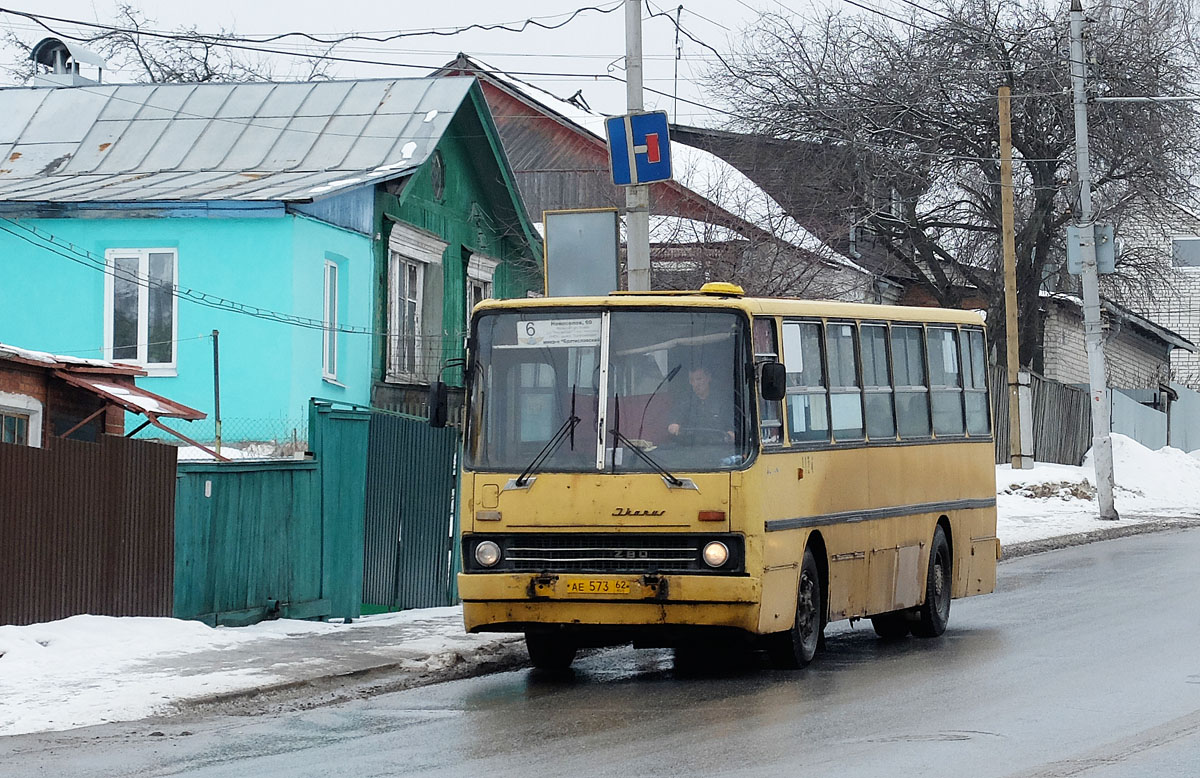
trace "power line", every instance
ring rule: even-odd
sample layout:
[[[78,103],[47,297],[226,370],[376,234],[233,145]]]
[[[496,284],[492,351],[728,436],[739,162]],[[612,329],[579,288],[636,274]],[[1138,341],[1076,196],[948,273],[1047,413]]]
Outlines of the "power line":
[[[0,12],[24,17],[54,33],[41,19],[113,32],[130,33],[171,40],[188,40],[200,43],[223,43],[231,41],[249,43],[269,43],[295,37],[304,38],[320,45],[335,45],[351,40],[361,40],[383,43],[404,38],[428,36],[448,37],[474,30],[487,31],[504,31],[520,33],[534,26],[548,30],[560,29],[585,12],[611,13],[623,7],[623,0],[618,0],[608,8],[597,6],[585,6],[566,13],[540,17],[531,17],[520,21],[486,24],[476,23],[459,27],[433,28],[411,31],[398,31],[390,35],[379,37],[355,33],[324,39],[308,32],[296,31],[251,37],[222,34],[218,35],[195,32],[172,32],[141,28],[124,28],[119,26],[0,8]],[[568,17],[558,24],[544,24],[541,19],[559,18],[563,16]]]
[[[221,296],[142,277],[138,274],[118,270],[107,261],[58,238],[47,231],[23,224],[0,216],[0,230],[43,250],[56,254],[68,260],[118,279],[146,287],[156,287],[168,291],[178,299],[211,308],[304,328],[353,334],[379,335],[370,328],[339,324],[332,325],[322,320],[299,316],[238,302]],[[23,235],[18,230],[31,234]]]

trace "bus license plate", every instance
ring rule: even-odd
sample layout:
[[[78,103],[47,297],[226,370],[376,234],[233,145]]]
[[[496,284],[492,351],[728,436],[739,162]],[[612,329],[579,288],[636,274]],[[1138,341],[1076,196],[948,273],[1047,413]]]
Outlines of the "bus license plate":
[[[606,596],[629,596],[634,594],[630,581],[623,579],[614,579],[579,577],[564,577],[559,584],[559,591],[566,596],[595,595]]]

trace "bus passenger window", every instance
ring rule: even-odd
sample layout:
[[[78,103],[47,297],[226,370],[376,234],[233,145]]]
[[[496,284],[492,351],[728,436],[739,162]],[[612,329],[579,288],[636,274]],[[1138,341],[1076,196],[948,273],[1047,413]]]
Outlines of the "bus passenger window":
[[[828,441],[830,436],[827,397],[821,352],[820,335],[820,325],[816,323],[785,322],[783,331],[784,339],[784,361],[787,371],[787,411],[789,437],[794,442]]]
[[[934,433],[940,435],[963,435],[965,430],[957,332],[953,329],[932,327],[928,329],[929,348],[930,382]]]
[[[913,326],[893,326],[891,340],[898,427],[901,439],[923,438],[930,435],[930,413],[925,376],[924,340],[921,327]]]
[[[769,318],[756,318],[753,323],[754,355],[756,365],[764,361],[775,361],[779,359],[775,322]],[[760,412],[760,430],[762,445],[775,446],[782,444],[782,415],[780,402],[767,400],[759,396]]]
[[[990,419],[989,415],[986,376],[987,369],[986,352],[983,332],[978,330],[962,330],[962,353],[963,357],[967,430],[971,436],[987,436],[990,431]]]
[[[891,383],[888,369],[887,330],[884,325],[864,324],[861,329],[862,357],[864,374],[863,379],[867,434],[870,439],[894,439],[896,434]]]
[[[861,390],[859,382],[855,349],[855,326],[849,323],[829,322],[826,329],[826,339],[829,370],[830,404],[834,440],[862,439],[864,434]]]

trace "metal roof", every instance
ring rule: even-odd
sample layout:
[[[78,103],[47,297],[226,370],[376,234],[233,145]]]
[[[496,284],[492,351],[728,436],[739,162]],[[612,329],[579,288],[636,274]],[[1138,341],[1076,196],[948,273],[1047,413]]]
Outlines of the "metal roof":
[[[400,177],[420,166],[431,154],[474,82],[473,77],[274,83],[119,85],[0,89],[0,201],[55,202],[116,202],[230,200],[257,201],[307,201],[355,185]]]

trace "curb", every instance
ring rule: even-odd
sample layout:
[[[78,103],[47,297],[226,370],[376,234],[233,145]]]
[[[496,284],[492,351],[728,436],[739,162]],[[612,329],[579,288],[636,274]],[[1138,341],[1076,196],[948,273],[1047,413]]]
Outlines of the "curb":
[[[1001,563],[1029,555],[1095,542],[1151,533],[1190,528],[1200,526],[1200,517],[1181,517],[1166,519],[1156,519],[1135,524],[1101,529],[1014,544],[1003,547]]]
[[[305,710],[443,682],[516,669],[529,664],[523,641],[513,638],[468,653],[453,652],[452,664],[438,668],[414,667],[414,660],[400,660],[347,671],[328,672],[308,678],[284,681],[256,687],[176,701],[153,719],[174,719],[191,714],[253,715],[268,712]]]

